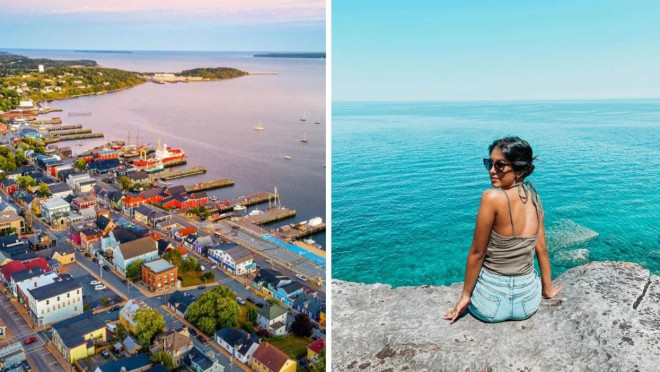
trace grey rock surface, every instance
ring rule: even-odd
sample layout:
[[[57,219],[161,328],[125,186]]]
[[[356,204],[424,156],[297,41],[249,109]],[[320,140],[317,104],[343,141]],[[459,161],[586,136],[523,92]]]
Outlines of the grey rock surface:
[[[394,289],[387,285],[368,285],[334,280],[332,284],[332,371],[599,371],[660,371],[660,278],[636,264],[621,262],[593,262],[569,270],[554,280],[554,284],[566,286],[564,290],[552,300],[543,299],[537,313],[527,320],[487,324],[467,314],[452,324],[442,318],[443,314],[454,307],[462,289],[462,282],[447,286],[401,287]]]

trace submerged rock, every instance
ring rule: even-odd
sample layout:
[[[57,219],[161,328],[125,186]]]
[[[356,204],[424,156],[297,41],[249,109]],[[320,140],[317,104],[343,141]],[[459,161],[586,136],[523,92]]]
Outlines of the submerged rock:
[[[556,285],[564,285],[565,289],[553,299],[543,300],[537,313],[529,319],[492,324],[482,322],[468,314],[451,324],[441,317],[454,306],[462,289],[462,282],[448,286],[401,287],[394,289],[387,285],[369,285],[340,281],[332,281],[332,370],[409,371],[514,371],[528,370],[545,371],[623,370],[656,371],[660,363],[660,279],[636,264],[621,262],[595,262],[566,271],[554,281]]]

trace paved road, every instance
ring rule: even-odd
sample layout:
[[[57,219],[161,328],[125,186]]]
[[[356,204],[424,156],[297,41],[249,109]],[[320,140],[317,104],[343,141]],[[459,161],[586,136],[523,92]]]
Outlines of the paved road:
[[[46,339],[43,334],[34,332],[20,315],[4,294],[0,294],[0,316],[7,328],[11,330],[12,334],[12,341],[23,343],[23,341],[29,337],[37,336],[39,339],[38,341],[28,345],[23,345],[26,354],[32,360],[34,368],[41,372],[57,372],[64,371],[55,358],[45,347]]]

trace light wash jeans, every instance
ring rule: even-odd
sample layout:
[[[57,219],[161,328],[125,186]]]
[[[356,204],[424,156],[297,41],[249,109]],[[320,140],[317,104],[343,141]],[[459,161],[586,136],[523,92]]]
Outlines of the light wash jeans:
[[[517,276],[504,276],[490,272],[482,267],[471,295],[471,302],[468,310],[477,318],[486,322],[499,322],[509,320],[523,320],[532,316],[538,309],[541,299],[541,282],[536,272],[527,275]]]

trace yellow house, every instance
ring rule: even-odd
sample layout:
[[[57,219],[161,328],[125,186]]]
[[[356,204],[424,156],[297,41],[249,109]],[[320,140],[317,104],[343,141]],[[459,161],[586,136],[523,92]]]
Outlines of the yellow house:
[[[54,345],[71,364],[78,360],[91,356],[96,353],[94,340],[99,341],[107,341],[107,331],[106,327],[107,313],[94,314],[90,311],[57,323],[52,326],[52,341]]]
[[[296,372],[297,366],[297,362],[289,357],[283,352],[267,342],[262,342],[252,356],[252,370],[258,372]]]
[[[74,252],[55,251],[52,256],[51,258],[57,260],[61,266],[63,266],[67,264],[73,263],[76,261]]]
[[[133,319],[140,308],[145,305],[139,303],[135,300],[129,300],[119,312],[119,322],[125,329],[134,334],[137,328],[137,323],[135,323]]]
[[[318,362],[320,355],[322,351],[325,347],[325,340],[320,338],[319,339],[315,341],[307,346],[307,359],[315,363]]]
[[[326,323],[326,317],[325,312],[320,312],[319,322],[320,326],[325,327]]]

